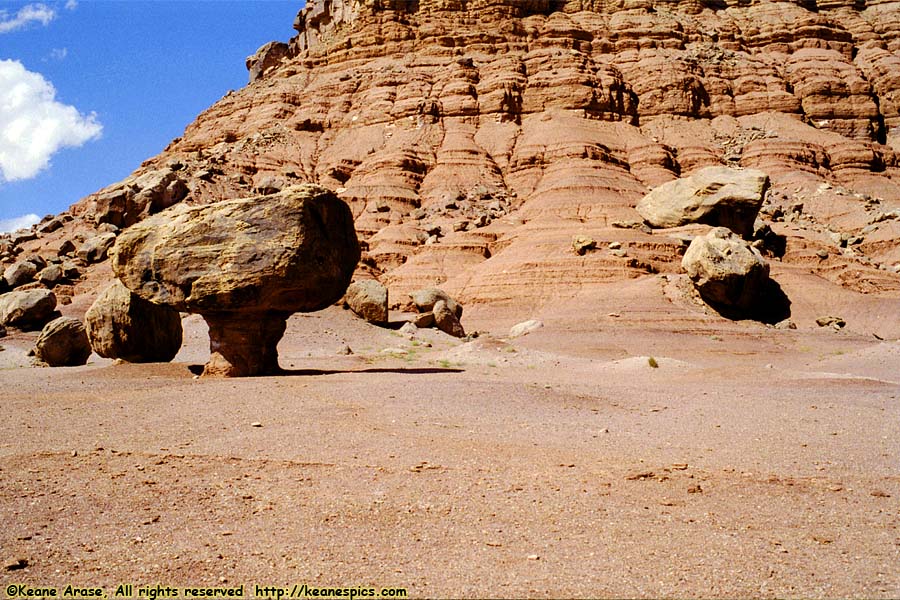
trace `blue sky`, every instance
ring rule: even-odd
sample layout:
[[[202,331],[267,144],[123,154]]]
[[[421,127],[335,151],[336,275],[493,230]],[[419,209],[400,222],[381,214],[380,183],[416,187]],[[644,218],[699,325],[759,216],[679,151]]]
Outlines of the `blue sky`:
[[[306,2],[302,0],[69,0],[17,1],[0,0],[0,232],[11,227],[10,221],[29,215],[56,214],[88,194],[126,177],[147,158],[158,153],[200,113],[231,90],[247,85],[244,59],[267,41],[291,39],[293,19]]]

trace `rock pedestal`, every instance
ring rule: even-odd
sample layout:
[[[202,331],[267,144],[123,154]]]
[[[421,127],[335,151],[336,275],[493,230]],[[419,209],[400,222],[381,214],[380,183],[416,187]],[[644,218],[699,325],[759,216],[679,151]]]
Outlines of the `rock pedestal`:
[[[318,311],[338,301],[346,291],[361,254],[349,206],[323,187],[309,185],[288,188],[276,194],[195,207],[179,205],[132,226],[120,235],[113,253],[112,268],[123,284],[143,299],[179,310],[203,315],[210,329],[211,355],[205,375],[245,376],[270,374],[278,371],[277,344],[284,332],[286,320],[292,313]]]

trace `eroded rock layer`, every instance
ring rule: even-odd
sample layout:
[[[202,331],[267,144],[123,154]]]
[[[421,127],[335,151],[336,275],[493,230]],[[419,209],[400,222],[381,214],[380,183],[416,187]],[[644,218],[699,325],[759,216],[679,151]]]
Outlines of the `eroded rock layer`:
[[[788,268],[814,273],[848,290],[894,297],[900,292],[900,247],[900,10],[900,2],[831,0],[795,2],[597,0],[312,0],[296,19],[297,36],[287,43],[268,44],[247,61],[253,83],[214,104],[160,155],[147,161],[128,181],[83,200],[72,212],[81,222],[127,224],[173,201],[200,203],[275,191],[303,181],[328,186],[350,205],[364,249],[362,266],[390,287],[392,299],[424,286],[439,284],[468,304],[541,303],[572,295],[596,283],[678,271],[684,238],[641,229],[635,205],[651,188],[711,165],[755,168],[769,175],[773,183],[760,216],[777,236],[787,237],[770,252]],[[572,236],[583,234],[597,241],[597,250],[580,256],[571,251]],[[162,173],[167,174],[156,187],[135,184]],[[161,199],[144,201],[144,187]],[[611,241],[622,247],[608,253]]]

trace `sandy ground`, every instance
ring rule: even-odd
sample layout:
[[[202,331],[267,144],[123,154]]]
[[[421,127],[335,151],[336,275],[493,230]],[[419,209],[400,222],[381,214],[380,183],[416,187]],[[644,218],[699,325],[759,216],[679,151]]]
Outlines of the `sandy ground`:
[[[186,345],[173,364],[128,366],[93,357],[89,366],[63,369],[31,368],[25,355],[34,334],[15,334],[0,341],[0,542],[5,565],[24,559],[28,567],[0,572],[1,581],[43,585],[142,585],[287,585],[405,587],[416,597],[900,597],[900,342],[876,340],[869,332],[802,327],[795,331],[708,319],[658,327],[617,314],[603,315],[603,326],[560,320],[524,337],[507,341],[496,317],[475,310],[463,323],[485,334],[468,344],[429,330],[409,340],[392,330],[370,326],[337,308],[293,317],[280,349],[285,376],[236,380],[199,379],[193,374],[209,353],[202,319],[186,318]],[[354,354],[337,354],[346,343]]]

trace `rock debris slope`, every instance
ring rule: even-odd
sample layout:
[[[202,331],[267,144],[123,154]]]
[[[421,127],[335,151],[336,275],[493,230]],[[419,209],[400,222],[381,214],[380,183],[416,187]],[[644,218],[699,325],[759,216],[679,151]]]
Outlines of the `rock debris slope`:
[[[660,273],[677,275],[688,238],[708,232],[708,226],[649,231],[634,206],[654,187],[712,165],[758,169],[772,180],[756,229],[757,238],[794,305],[814,311],[820,299],[865,296],[871,321],[883,324],[883,310],[895,314],[900,278],[900,1],[736,2],[689,1],[311,0],[297,17],[293,40],[268,44],[247,60],[251,83],[210,107],[158,156],[147,160],[129,179],[80,201],[63,229],[126,226],[177,202],[197,204],[274,192],[297,183],[312,182],[332,189],[351,206],[363,250],[361,267],[387,285],[394,299],[422,287],[439,285],[470,306],[548,306],[605,284]],[[579,256],[571,250],[576,234],[596,240],[596,249]]]

